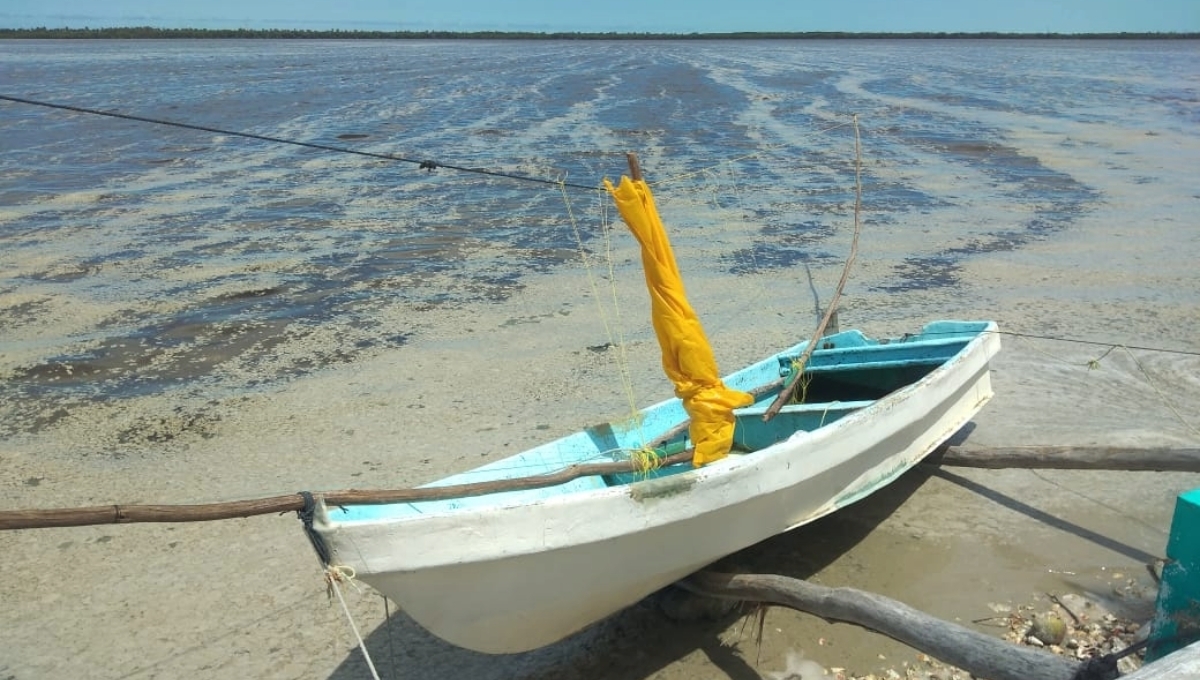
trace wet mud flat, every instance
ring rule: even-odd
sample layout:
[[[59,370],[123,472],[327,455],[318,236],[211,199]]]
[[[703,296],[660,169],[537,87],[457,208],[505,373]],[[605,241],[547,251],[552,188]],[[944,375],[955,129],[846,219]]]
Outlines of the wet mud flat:
[[[0,490],[5,507],[49,507],[124,502],[229,500],[297,490],[410,486],[499,457],[628,410],[627,396],[614,376],[616,357],[585,308],[559,302],[567,278],[549,276],[503,303],[427,311],[427,330],[402,347],[312,373],[274,388],[236,394],[150,395],[118,403],[86,403],[38,432],[9,436],[0,449],[6,471]],[[320,571],[295,519],[272,516],[205,524],[113,526],[0,534],[0,548],[14,573],[0,588],[7,610],[23,624],[0,631],[1,669],[18,679],[67,674],[92,677],[364,677],[365,669],[339,608],[328,601]],[[1197,485],[1194,474],[920,469],[844,511],[735,555],[739,567],[880,592],[942,618],[966,623],[995,615],[990,604],[1019,604],[1048,593],[1111,593],[1131,579],[1146,587],[1143,564],[1163,551],[1175,494]],[[777,608],[768,612],[760,649],[751,624],[735,616],[682,624],[665,616],[654,597],[559,644],[526,654],[494,657],[458,650],[430,636],[369,590],[346,589],[352,611],[385,678],[749,678],[780,669],[793,649],[825,666],[866,674],[918,660],[915,652],[878,635]],[[1114,351],[1088,370],[1104,349],[1012,336],[994,364],[995,398],[959,437],[966,446],[1071,445],[1195,446],[1200,367],[1194,357]],[[795,332],[793,319],[748,326],[743,308],[719,302],[732,291],[765,290],[765,279],[700,277],[688,289],[705,308],[721,364],[730,367],[765,353]],[[846,309],[874,335],[901,334],[932,308],[967,309],[956,293],[937,290],[889,304],[868,294],[855,295]],[[628,374],[639,405],[668,396],[649,329],[637,326],[623,338]],[[1080,315],[1081,336],[1109,337],[1147,313],[1146,304],[1112,303],[1115,319]],[[1042,308],[1019,300],[994,304],[1002,328],[1043,328]],[[155,423],[171,436],[129,438],[140,423]],[[1193,329],[1183,322],[1156,341],[1181,344]],[[1150,310],[1186,319],[1183,299]]]

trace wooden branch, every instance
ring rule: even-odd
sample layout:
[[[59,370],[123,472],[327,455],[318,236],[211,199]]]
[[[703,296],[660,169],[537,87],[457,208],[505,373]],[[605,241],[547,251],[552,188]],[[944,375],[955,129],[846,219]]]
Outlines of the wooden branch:
[[[990,680],[1070,680],[1077,668],[1071,661],[1042,650],[1018,646],[950,622],[943,621],[884,596],[850,588],[829,588],[798,579],[774,575],[729,574],[703,571],[676,584],[693,592],[707,596],[756,602],[786,607],[818,616],[828,621],[852,623],[885,635],[944,662]]]
[[[995,469],[1006,468],[1097,470],[1140,471],[1167,471],[1200,472],[1200,448],[1154,448],[1138,449],[1117,447],[1028,446],[1024,447],[974,449],[950,447],[929,457],[925,462],[938,465]]]
[[[849,277],[852,265],[856,257],[861,229],[861,199],[862,195],[861,172],[861,148],[857,115],[854,115],[855,145],[856,196],[854,212],[854,228],[851,246],[841,277],[824,315],[808,344],[796,363],[796,377],[776,398],[763,415],[763,421],[769,421],[792,399],[798,386],[802,381],[804,367],[815,349],[820,338],[824,337],[825,330],[831,319],[836,313],[839,301]]]
[[[237,501],[191,505],[108,505],[61,509],[0,511],[0,530],[81,526],[130,523],[211,521],[301,510],[304,506],[304,498],[297,493],[286,495]],[[548,487],[566,483],[582,477],[632,472],[637,469],[632,460],[608,463],[576,464],[550,474],[465,484],[393,490],[346,490],[314,493],[330,505],[371,505],[453,499],[505,492]],[[662,466],[690,462],[693,454],[690,450],[660,460]]]

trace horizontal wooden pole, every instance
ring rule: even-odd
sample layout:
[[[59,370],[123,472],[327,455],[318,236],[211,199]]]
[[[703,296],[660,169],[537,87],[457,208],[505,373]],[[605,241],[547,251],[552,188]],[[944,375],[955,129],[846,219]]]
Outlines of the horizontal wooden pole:
[[[951,447],[926,459],[927,464],[988,468],[1022,468],[1200,472],[1200,449],[1089,447],[1027,447],[988,449],[969,449]],[[141,505],[117,504],[73,508],[0,511],[0,530],[65,527],[123,523],[211,521],[301,510],[305,502],[299,493],[227,502],[188,505],[162,504]],[[330,505],[347,506],[442,500],[548,487],[566,483],[583,477],[635,471],[634,464],[628,461],[574,465],[550,474],[457,485],[388,490],[342,490],[316,493]],[[693,452],[687,451],[662,459],[663,466],[689,462]]]
[[[934,617],[885,596],[846,587],[832,588],[797,579],[777,575],[755,574],[732,574],[702,571],[678,583],[683,588],[701,595],[782,606],[815,615],[828,621],[852,623],[885,635],[944,662],[967,671],[975,677],[985,677],[994,680],[1069,680],[1075,676],[1075,663],[1046,651],[1017,645]]]
[[[210,521],[303,510],[304,500],[299,492],[285,495],[228,502],[188,505],[106,505],[74,508],[0,511],[0,530],[30,529],[132,523]],[[635,464],[629,460],[607,463],[577,464],[549,474],[465,484],[392,490],[344,490],[313,493],[331,506],[367,505],[442,500],[548,487],[566,483],[584,477],[636,471]],[[661,459],[663,466],[691,462],[693,452],[689,450]]]
[[[1066,446],[1029,446],[1002,448],[973,448],[951,447],[926,459],[925,463],[952,466],[998,469],[1003,468],[1057,469],[1128,471],[1167,471],[1200,472],[1200,448],[1145,448]]]

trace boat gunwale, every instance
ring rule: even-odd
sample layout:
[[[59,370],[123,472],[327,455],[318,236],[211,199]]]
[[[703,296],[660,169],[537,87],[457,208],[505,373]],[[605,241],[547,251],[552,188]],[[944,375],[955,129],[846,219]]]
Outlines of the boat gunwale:
[[[733,454],[700,468],[695,468],[665,477],[546,496],[533,501],[517,499],[492,505],[450,509],[410,515],[343,520],[334,519],[328,511],[323,513],[322,529],[332,532],[342,528],[365,529],[384,526],[396,526],[450,519],[457,523],[468,523],[482,517],[534,507],[547,512],[566,511],[566,506],[623,497],[653,498],[662,495],[657,490],[678,487],[693,488],[719,481],[735,482],[754,469],[782,455],[800,438],[821,439],[837,436],[844,430],[853,428],[906,400],[919,388],[945,376],[959,363],[976,354],[998,329],[994,321],[972,322],[981,326],[969,340],[964,332],[956,337],[930,340],[940,344],[967,341],[960,349],[923,377],[888,394],[870,404],[813,431],[798,431],[782,441],[746,454]],[[802,343],[739,370],[728,378],[776,364],[779,359],[797,350],[802,351],[806,343]],[[757,493],[768,493],[799,483],[803,480],[791,480],[786,483],[773,483]],[[843,462],[821,457],[822,466],[812,471],[812,477]],[[673,397],[644,408],[639,413],[643,414],[679,401]],[[712,509],[717,510],[741,501],[732,500]],[[579,433],[573,433],[543,446],[562,441]],[[988,355],[982,364],[986,370]],[[410,505],[409,502],[387,505]]]

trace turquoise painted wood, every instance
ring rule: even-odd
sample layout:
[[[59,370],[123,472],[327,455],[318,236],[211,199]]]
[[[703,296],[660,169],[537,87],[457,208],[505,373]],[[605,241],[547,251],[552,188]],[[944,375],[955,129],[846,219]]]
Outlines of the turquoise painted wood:
[[[786,439],[799,431],[809,431],[825,426],[895,391],[916,382],[952,358],[989,327],[987,322],[942,320],[926,324],[919,332],[888,339],[872,339],[855,329],[823,337],[804,369],[807,386],[800,394],[804,403],[789,405],[769,423],[761,423],[762,414],[775,397],[777,389],[762,393],[754,406],[737,410],[734,453],[750,453]],[[670,399],[645,408],[631,418],[599,424],[516,455],[432,483],[427,486],[501,480],[552,472],[576,464],[628,459],[629,451],[658,440],[688,419],[679,399]],[[559,486],[439,501],[371,506],[351,506],[338,514],[338,521],[370,521],[516,503],[533,503],[558,495],[582,492],[690,471],[690,463],[660,468],[648,474],[631,474],[581,478]],[[754,393],[794,378],[794,364],[808,345],[802,342],[774,356],[755,363],[723,378],[728,387]],[[682,449],[689,444],[685,430],[659,451],[662,456]]]
[[[1200,488],[1180,495],[1177,500],[1167,547],[1168,564],[1164,567],[1151,634],[1151,643],[1147,651],[1147,661],[1153,661],[1200,640]]]

